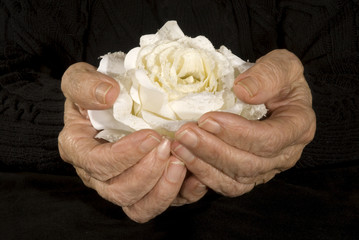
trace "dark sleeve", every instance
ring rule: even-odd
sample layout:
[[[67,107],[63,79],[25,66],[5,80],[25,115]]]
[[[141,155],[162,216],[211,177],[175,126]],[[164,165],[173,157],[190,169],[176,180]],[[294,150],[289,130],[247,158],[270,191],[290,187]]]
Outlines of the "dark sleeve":
[[[287,48],[295,53],[302,61],[305,68],[305,76],[311,88],[313,96],[313,105],[317,118],[317,131],[314,141],[305,148],[302,158],[297,166],[311,166],[345,162],[359,160],[359,36],[359,1],[279,1],[278,31],[282,34],[278,40],[279,46]]]
[[[70,168],[60,160],[57,148],[57,137],[63,126],[63,112],[64,98],[60,88],[61,76],[64,70],[72,63],[81,59],[82,51],[82,40],[86,24],[86,1],[10,1],[1,1],[0,6],[0,96],[0,168],[4,170],[32,170],[44,172],[55,171],[66,171]]]
[[[317,130],[314,140],[305,148],[302,157],[296,166],[301,167],[348,163],[359,160],[359,39],[359,1],[345,1],[334,0],[326,1],[319,1],[303,0],[297,1],[287,0],[269,1],[246,1],[248,8],[248,22],[250,26],[250,37],[253,48],[254,60],[274,49],[283,48],[290,50],[300,58],[304,66],[306,79],[310,86],[313,97],[313,107],[316,113],[317,121]]]

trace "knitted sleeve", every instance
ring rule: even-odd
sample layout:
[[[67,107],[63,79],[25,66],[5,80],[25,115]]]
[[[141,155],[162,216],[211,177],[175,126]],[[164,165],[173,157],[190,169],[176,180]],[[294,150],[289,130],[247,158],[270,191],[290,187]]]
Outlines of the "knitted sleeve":
[[[252,61],[274,49],[285,48],[295,53],[301,60],[304,66],[306,79],[310,86],[313,97],[313,107],[316,113],[317,121],[317,129],[315,138],[304,150],[303,154],[296,167],[304,167],[353,162],[359,160],[359,15],[359,2],[352,0],[342,1],[338,0],[322,1],[301,0],[297,1],[285,0],[247,1],[247,7],[248,21],[242,13],[239,23],[248,22],[250,28],[245,34],[250,36],[253,53]],[[234,1],[238,6],[234,8],[243,9],[243,6],[239,6],[242,1]],[[242,26],[241,31],[246,28]]]
[[[317,129],[315,139],[305,148],[297,167],[303,167],[353,162],[359,160],[359,2],[354,0],[342,1],[337,0],[323,1],[299,0],[301,1],[283,0],[273,1],[268,0],[264,1],[247,1],[250,29],[250,33],[255,59],[276,48],[285,48],[295,53],[301,60],[304,66],[306,79],[310,86],[313,97],[313,107],[316,113],[317,121]]]
[[[307,1],[279,1],[279,10],[278,27],[281,34],[279,41],[279,45],[293,51],[302,61],[305,68],[305,76],[311,88],[313,96],[313,105],[317,118],[317,131],[314,141],[306,147],[298,166],[313,166],[323,164],[342,163],[359,159],[359,32],[359,1]]]
[[[63,110],[64,98],[60,88],[61,75],[68,66],[81,58],[82,50],[82,38],[86,24],[86,1],[26,1],[16,1],[10,0],[0,2],[0,91],[0,170],[24,170],[29,171],[34,170],[46,172],[52,171],[67,172],[69,168],[60,159],[57,148],[57,137],[63,125]]]

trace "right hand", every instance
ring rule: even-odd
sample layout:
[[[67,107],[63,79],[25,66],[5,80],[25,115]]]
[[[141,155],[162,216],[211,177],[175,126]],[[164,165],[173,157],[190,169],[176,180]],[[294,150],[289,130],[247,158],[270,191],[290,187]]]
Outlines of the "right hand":
[[[87,115],[87,109],[93,109],[97,110],[111,108],[120,91],[119,86],[115,80],[108,76],[96,71],[96,68],[86,63],[76,63],[68,68],[62,78],[62,90],[66,98],[64,118],[65,125],[59,136],[58,142],[60,154],[63,160],[73,165],[85,185],[96,190],[100,196],[122,207],[125,213],[132,219],[138,222],[146,222],[166,210],[174,201],[178,195],[186,174],[186,169],[184,164],[170,154],[170,141],[152,130],[142,130],[129,135],[114,143],[105,142],[94,138],[97,132],[92,126]]]

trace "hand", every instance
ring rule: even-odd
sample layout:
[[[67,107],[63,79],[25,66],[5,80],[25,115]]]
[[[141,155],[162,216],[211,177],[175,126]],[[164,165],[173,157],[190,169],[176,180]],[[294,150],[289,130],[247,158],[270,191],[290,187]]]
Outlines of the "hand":
[[[260,121],[251,121],[230,113],[213,112],[205,114],[199,119],[198,124],[192,123],[182,126],[175,136],[176,141],[172,145],[172,152],[185,163],[188,170],[197,177],[199,181],[216,191],[227,196],[238,196],[249,191],[256,185],[264,183],[271,179],[278,173],[294,166],[299,159],[304,147],[313,139],[316,126],[315,114],[312,108],[312,98],[310,90],[303,74],[303,67],[299,59],[293,54],[285,50],[275,50],[259,59],[253,67],[238,76],[233,89],[238,98],[245,102],[252,104],[258,104],[265,103],[269,111],[267,117]]]
[[[100,73],[91,65],[84,63],[78,63],[69,67],[62,77],[62,90],[66,97],[64,119],[65,125],[59,136],[59,150],[62,158],[67,162],[73,165],[83,182],[89,187],[94,189],[104,198],[122,207],[125,213],[132,219],[138,222],[146,222],[167,209],[177,196],[187,171],[183,163],[170,155],[170,140],[161,137],[156,131],[148,130],[139,131],[123,138],[115,143],[107,143],[94,138],[97,132],[92,126],[87,115],[87,109],[106,109],[112,106],[120,91],[119,86],[115,80],[110,77]]]

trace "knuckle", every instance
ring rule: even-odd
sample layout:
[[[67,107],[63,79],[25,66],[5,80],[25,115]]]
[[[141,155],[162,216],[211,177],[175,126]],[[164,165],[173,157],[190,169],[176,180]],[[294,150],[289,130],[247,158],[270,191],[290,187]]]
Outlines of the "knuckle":
[[[142,177],[147,179],[151,179],[155,178],[158,174],[158,166],[156,166],[156,162],[158,161],[149,161],[145,163],[147,164],[142,164],[138,165],[137,174]],[[120,169],[126,169],[125,165],[124,167],[119,167],[119,169],[118,171],[122,171]],[[154,158],[153,160],[155,160]]]
[[[76,98],[84,93],[80,94],[83,88],[83,81],[85,80],[89,83],[88,79],[93,79],[92,75],[95,70],[95,68],[91,65],[83,62],[79,62],[70,66],[64,73],[62,77],[61,84],[61,89],[64,94],[66,98]]]
[[[282,63],[288,66],[288,68],[287,73],[297,77],[299,75],[303,75],[304,69],[304,67],[300,59],[293,53],[285,49],[282,49],[278,50],[278,54],[279,54],[283,56],[283,60]]]
[[[103,182],[110,181],[110,183],[112,183],[111,181],[115,176],[119,174],[118,168],[113,165],[114,161],[112,161],[110,157],[103,154],[92,154],[89,152],[90,153],[86,153],[84,157],[81,161],[81,163],[84,167],[92,176],[98,180]],[[98,156],[102,156],[103,157],[98,157]],[[120,163],[115,163],[118,164]]]
[[[162,188],[161,190],[157,191],[156,195],[157,203],[156,205],[157,211],[161,211],[162,209],[166,209],[175,198],[177,194],[177,192],[172,192],[174,191],[167,188]]]
[[[289,169],[295,166],[295,165],[300,158],[304,146],[297,145],[288,148],[282,153],[280,157],[281,157],[282,166],[281,169]]]
[[[152,219],[153,217],[154,216],[148,215],[147,214],[147,213],[143,211],[139,211],[142,212],[140,213],[132,208],[130,210],[126,211],[125,212],[128,217],[132,220],[138,223],[145,223]]]
[[[310,125],[307,131],[305,131],[304,138],[304,143],[307,144],[308,144],[314,139],[316,130],[316,121],[314,112],[313,110],[312,119],[314,119],[310,121]]]
[[[92,188],[91,181],[91,176],[83,170],[81,170],[77,168],[76,167],[76,171],[78,175],[81,179],[84,184],[88,187]]]
[[[66,126],[60,131],[60,132],[58,136],[58,142],[61,144],[65,143],[64,142]]]
[[[64,151],[62,146],[59,140],[58,142],[58,146],[59,154],[61,159],[66,162],[68,161],[68,157]]]
[[[185,195],[185,199],[184,199],[182,203],[181,201],[182,206],[184,204],[188,204],[196,202],[203,196],[205,192],[203,194],[193,193],[186,196]]]
[[[273,155],[273,153],[277,152],[280,147],[281,146],[283,141],[281,135],[282,134],[278,134],[278,135],[270,137],[268,142],[264,145],[264,149],[263,149],[267,154],[268,155]]]
[[[242,195],[250,191],[248,188],[249,187],[245,184],[241,184],[236,182],[228,185],[222,186],[220,189],[220,193],[225,196],[230,197],[237,197]]]
[[[228,155],[222,151],[226,149],[224,149],[220,150],[215,147],[211,148],[208,149],[209,152],[208,157],[210,157],[213,161],[214,165],[218,165],[216,163],[221,157]]]
[[[77,151],[84,154],[78,156],[78,160],[77,160],[82,167],[87,171],[96,179],[100,181],[105,182],[111,180],[116,174],[116,169],[113,164],[114,162],[111,157],[105,152],[100,151],[95,147],[89,149],[89,146],[77,146]],[[99,149],[103,151],[105,149]],[[117,161],[116,164],[120,164]]]
[[[177,197],[171,204],[171,206],[184,206],[182,205],[193,203],[197,201],[191,201],[184,196],[181,197]]]
[[[70,162],[71,159],[69,157],[67,152],[70,150],[68,146],[68,142],[67,139],[69,139],[67,127],[65,126],[61,132],[59,133],[58,138],[58,146],[60,157],[66,162]]]
[[[149,204],[143,205],[140,204],[142,203],[135,204],[127,207],[123,207],[123,210],[128,217],[134,221],[138,223],[145,223],[152,219],[163,212],[163,209],[158,207],[159,206],[151,207],[147,205]]]
[[[272,80],[270,84],[276,83],[280,84],[280,80],[281,81],[288,79],[294,82],[299,76],[303,75],[304,69],[303,65],[299,58],[293,53],[285,49],[276,49],[271,52],[264,58],[259,59],[257,64],[261,65],[265,74],[264,76]]]
[[[262,166],[263,165],[261,161],[257,159],[251,159],[253,160],[246,161],[241,164],[241,168],[243,169],[243,173],[241,174],[237,174],[235,177],[236,180],[241,179],[242,176],[243,178],[243,174],[246,177],[252,177],[258,175],[261,170]]]
[[[151,217],[135,216],[130,217],[132,220],[138,223],[142,224],[147,222],[152,219],[151,218]]]
[[[261,126],[263,127],[261,130],[262,135],[260,136],[259,147],[260,156],[265,157],[272,157],[276,155],[281,152],[286,145],[291,143],[298,138],[298,123],[289,118],[284,119],[277,118],[274,122],[268,121],[263,121],[264,125]]]
[[[68,126],[65,125],[61,132],[59,133],[58,138],[58,146],[60,155],[63,160],[75,166],[82,168],[94,178],[102,182],[105,182],[112,178],[116,175],[118,167],[121,163],[115,160],[105,152],[99,152],[93,153],[98,150],[94,148],[97,146],[91,148],[89,145],[81,143],[81,138],[75,137],[74,132],[78,130],[78,127]],[[116,163],[116,168],[112,166],[115,161]]]
[[[66,69],[66,70],[63,75],[61,81],[61,89],[67,98],[68,92],[72,90],[72,86],[70,86],[73,78],[73,75],[77,72],[79,68],[81,68],[82,63],[75,63],[71,65]]]
[[[253,183],[253,178],[249,177],[237,176],[233,179],[237,180],[235,181],[241,184],[249,184]]]
[[[117,188],[110,188],[108,191],[107,197],[106,197],[109,201],[114,203],[119,206],[124,207],[130,206],[134,204],[137,201],[131,196],[130,196],[131,194],[124,192],[119,191]]]
[[[267,183],[274,178],[276,174],[273,173],[273,174],[266,176],[263,180],[263,184]]]
[[[68,83],[70,79],[70,75],[69,77],[71,70],[72,72],[71,65],[64,73],[61,79],[61,89],[62,91],[65,95],[67,98],[67,85],[70,83]]]
[[[111,180],[112,177],[113,179],[113,176],[104,169],[100,169],[98,165],[98,164],[91,162],[87,162],[89,163],[83,164],[85,169],[90,173],[92,177],[99,181],[104,182]]]
[[[196,176],[200,179],[206,178],[208,176],[209,172],[210,171],[206,168],[197,168],[195,174],[196,172]]]
[[[163,210],[165,209],[170,205],[174,198],[175,197],[171,195],[173,194],[167,194],[166,192],[160,191],[160,193],[158,193],[156,198],[157,200],[156,207],[156,211],[161,212],[162,208]]]
[[[225,196],[230,197],[236,197],[241,195],[247,192],[246,189],[246,184],[239,183],[239,182],[232,178],[227,176],[220,173],[218,173],[218,176],[214,179],[218,179],[221,181],[217,181],[216,185],[213,189],[217,192]]]

